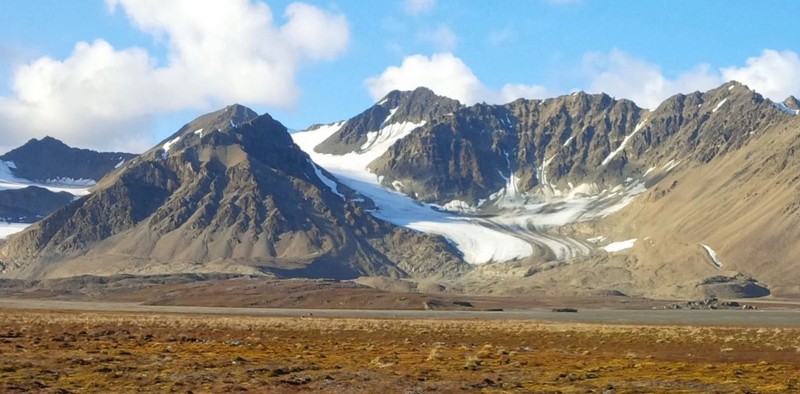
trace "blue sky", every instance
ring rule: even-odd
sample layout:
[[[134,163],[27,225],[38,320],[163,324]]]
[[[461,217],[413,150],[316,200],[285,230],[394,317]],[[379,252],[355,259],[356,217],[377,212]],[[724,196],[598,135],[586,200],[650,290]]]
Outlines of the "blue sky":
[[[729,79],[738,79],[775,101],[800,92],[800,66],[793,1],[520,0],[516,1],[412,0],[383,1],[337,0],[310,2],[243,0],[88,0],[69,2],[54,0],[5,0],[0,20],[0,146],[4,151],[30,138],[52,135],[74,145],[103,149],[140,151],[162,140],[194,116],[236,101],[271,114],[292,129],[347,118],[362,111],[391,89],[408,89],[421,85],[465,102],[507,102],[517,97],[540,98],[583,90],[632,99],[648,109],[674,93],[711,89]]]

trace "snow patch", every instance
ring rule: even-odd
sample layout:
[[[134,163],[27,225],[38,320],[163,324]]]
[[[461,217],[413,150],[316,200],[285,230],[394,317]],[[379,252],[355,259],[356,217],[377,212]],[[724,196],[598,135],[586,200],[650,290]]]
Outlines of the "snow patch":
[[[125,162],[125,161],[123,158],[121,161],[116,164],[114,168],[117,169],[121,167]]]
[[[166,159],[168,157],[168,153],[172,146],[180,140],[182,138],[179,136],[165,143],[162,147],[163,150],[162,154],[162,158]]]
[[[345,123],[339,123],[292,134],[294,140],[316,163],[337,176],[339,181],[375,202],[377,208],[370,213],[376,217],[394,224],[423,232],[441,235],[449,239],[457,249],[461,251],[465,260],[472,264],[507,261],[527,257],[533,253],[533,249],[529,242],[501,231],[486,227],[477,219],[461,217],[434,209],[432,205],[418,202],[407,196],[382,187],[378,178],[367,169],[368,164],[380,156],[398,140],[424,123],[403,122],[385,126],[379,131],[369,145],[362,146],[360,151],[341,155],[320,154],[314,151],[314,147],[339,130]]]
[[[87,179],[58,178],[48,180],[45,182],[35,182],[25,179],[16,177],[10,170],[15,169],[16,165],[12,162],[0,161],[0,190],[17,189],[22,189],[31,186],[35,186],[47,189],[53,192],[67,192],[75,196],[81,196],[89,194],[89,188],[95,184],[95,180]]]
[[[717,268],[722,269],[723,265],[719,259],[718,255],[717,254],[713,249],[708,246],[704,244],[700,244],[705,250],[712,262]]]
[[[675,161],[674,159],[672,160],[671,160],[662,167],[662,170],[668,172],[675,168],[676,167],[682,162],[680,161]]]
[[[587,241],[595,243],[603,241],[606,237],[604,236],[595,236],[597,237],[588,238]]]
[[[391,118],[392,118],[399,108],[399,107],[391,109],[390,108],[390,113],[382,123],[381,126],[382,127],[387,124],[388,124]]]
[[[624,250],[632,248],[637,240],[638,239],[634,239],[624,240],[626,241],[613,242],[601,248],[607,252],[615,252]]]
[[[728,99],[727,97],[721,101],[716,105],[712,111],[712,113],[714,113],[718,111],[722,106],[723,105],[725,104]]]
[[[441,206],[437,206],[433,204],[431,205],[439,208],[444,211],[466,213],[474,212],[477,210],[468,203],[468,202],[460,200],[453,200]]]
[[[338,191],[338,187],[337,183],[333,180],[327,177],[316,165],[313,161],[309,159],[308,162],[312,166],[315,173],[318,178],[334,193],[344,199],[346,197]]]
[[[648,119],[646,119],[641,122],[637,124],[633,132],[625,137],[619,147],[613,151],[602,161],[601,165],[604,166],[608,164],[618,154],[624,149],[632,138],[643,128],[646,123]]]
[[[201,128],[196,130],[192,133],[198,135],[201,137],[202,137],[203,129],[204,128]]]

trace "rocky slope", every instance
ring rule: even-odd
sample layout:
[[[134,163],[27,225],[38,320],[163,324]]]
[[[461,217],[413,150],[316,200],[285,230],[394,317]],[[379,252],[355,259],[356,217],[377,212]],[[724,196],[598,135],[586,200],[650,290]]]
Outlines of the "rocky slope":
[[[93,193],[70,204],[0,246],[0,260],[10,277],[57,277],[81,274],[220,272],[286,276],[353,278],[365,274],[376,287],[404,286],[470,293],[565,295],[629,295],[668,298],[735,297],[800,294],[794,256],[798,255],[798,213],[800,126],[795,98],[775,104],[740,83],[730,82],[710,91],[675,95],[651,110],[602,94],[579,93],[543,100],[519,100],[506,104],[465,106],[425,89],[393,93],[350,120],[288,134],[285,128],[267,115],[260,116],[239,105],[200,117],[160,144],[102,179]]]
[[[51,183],[61,180],[91,180],[96,181],[125,161],[135,156],[134,154],[118,152],[98,152],[86,149],[73,148],[52,137],[45,137],[40,140],[32,139],[23,145],[0,156],[0,160],[15,163],[11,171],[16,177],[40,183]]]
[[[337,138],[354,120],[300,133],[297,138],[307,152],[355,189],[378,196],[372,183],[401,193],[423,204],[414,209],[409,205],[399,211],[393,207],[400,198],[381,198],[377,207],[395,223],[444,235],[478,266],[449,286],[466,291],[514,293],[597,294],[621,293],[662,297],[731,296],[759,296],[771,292],[800,293],[800,288],[786,286],[799,278],[792,276],[793,228],[754,226],[755,217],[740,212],[738,218],[724,213],[726,202],[744,198],[742,184],[733,180],[765,166],[752,160],[777,149],[765,147],[782,130],[793,137],[797,132],[791,98],[784,103],[773,103],[740,83],[730,82],[710,91],[675,95],[651,111],[640,108],[630,101],[582,93],[543,100],[519,100],[503,105],[480,104],[433,116],[385,139],[379,153],[356,144],[336,144]],[[445,210],[499,236],[510,236],[529,245],[527,249],[515,242],[490,236],[470,237],[453,230],[452,223],[425,211]],[[753,197],[760,216],[768,212],[773,223],[797,223],[785,217],[792,202],[780,206],[770,197]],[[791,172],[782,168],[749,185],[778,185],[781,195],[791,196]],[[393,117],[363,134],[381,137],[405,119]],[[470,249],[513,249],[512,256],[495,253],[477,259]],[[743,260],[720,267],[719,260],[731,256],[734,248]],[[751,251],[747,240],[764,240],[758,252]],[[718,182],[726,186],[722,194],[707,187]],[[787,246],[777,250],[766,245],[776,239]],[[390,96],[410,96],[411,92],[394,92]],[[365,167],[358,174],[346,165]],[[722,238],[741,240],[736,246]],[[718,242],[728,246],[719,253]]]
[[[23,223],[32,223],[42,218],[48,214],[72,201],[75,197],[71,194],[66,192],[53,192],[37,186],[30,186],[20,189],[0,190],[0,221]]]
[[[246,107],[234,105],[194,120],[157,146],[123,165],[100,181],[90,194],[60,209],[23,232],[8,239],[0,248],[0,259],[8,277],[60,277],[84,274],[153,274],[183,272],[230,272],[287,276],[353,278],[361,275],[406,276],[452,276],[466,268],[456,251],[441,238],[401,229],[375,219],[366,212],[369,202],[336,182],[335,178],[317,166],[292,141],[285,127],[267,115],[258,116]]]

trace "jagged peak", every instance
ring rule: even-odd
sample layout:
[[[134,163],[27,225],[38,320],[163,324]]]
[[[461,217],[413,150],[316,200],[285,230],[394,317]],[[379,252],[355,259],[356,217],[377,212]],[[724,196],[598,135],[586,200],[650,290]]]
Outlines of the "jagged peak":
[[[394,90],[385,95],[376,105],[383,106],[390,108],[396,108],[404,102],[431,101],[440,101],[440,100],[460,103],[456,100],[445,96],[438,95],[432,90],[424,86],[420,86],[413,90],[402,91],[400,90]]]
[[[788,108],[794,110],[800,110],[800,100],[798,100],[795,96],[791,95],[789,97],[785,99],[782,103]]]

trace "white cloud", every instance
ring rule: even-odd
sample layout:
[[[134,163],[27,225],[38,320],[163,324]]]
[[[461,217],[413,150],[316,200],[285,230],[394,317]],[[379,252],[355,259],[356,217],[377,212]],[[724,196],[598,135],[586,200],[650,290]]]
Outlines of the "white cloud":
[[[403,3],[404,8],[407,13],[414,15],[430,12],[436,4],[436,0],[404,0]]]
[[[800,94],[800,60],[797,53],[788,50],[780,52],[766,48],[759,57],[751,57],[746,60],[746,67],[727,67],[720,70],[725,80],[735,80],[743,83],[760,93],[776,101],[783,101],[787,96]]]
[[[430,43],[435,47],[437,51],[446,52],[450,52],[456,49],[458,39],[455,33],[447,25],[440,25],[433,29],[423,30],[418,33],[418,38],[420,41]]]
[[[582,66],[589,80],[587,91],[594,93],[604,92],[615,97],[631,99],[640,106],[646,108],[654,108],[668,97],[677,93],[711,89],[723,83],[720,76],[711,72],[709,66],[704,64],[698,65],[693,69],[682,73],[674,79],[670,79],[664,76],[660,67],[634,57],[618,49],[614,49],[607,53],[595,52],[584,55]]]
[[[478,79],[470,68],[459,58],[450,53],[437,53],[429,57],[422,55],[415,55],[406,57],[400,66],[389,66],[380,76],[368,78],[365,83],[373,99],[378,100],[393,90],[412,90],[421,86],[427,87],[438,94],[456,99],[467,104],[473,104],[477,102],[502,103],[510,101],[520,97],[533,98],[539,98],[547,92],[544,87],[532,85],[510,84],[505,85],[499,92],[487,87]]]
[[[533,99],[542,99],[551,95],[551,91],[545,87],[540,85],[510,84],[506,84],[501,88],[498,102],[505,103],[510,102],[520,98]]]
[[[298,68],[307,62],[333,59],[346,49],[349,39],[349,27],[343,15],[328,13],[304,3],[292,3],[285,9],[286,23],[276,27],[270,7],[247,0],[173,0],[166,2],[158,0],[107,0],[110,10],[122,10],[136,27],[159,38],[168,47],[168,57],[164,65],[159,65],[151,55],[141,48],[116,49],[104,40],[77,43],[72,53],[64,60],[44,57],[16,68],[12,81],[13,97],[0,98],[0,138],[7,149],[29,138],[48,134],[74,145],[103,149],[140,149],[146,147],[146,130],[155,116],[187,109],[207,109],[235,102],[249,104],[288,107],[295,103],[300,93],[294,79]]]
[[[700,64],[671,78],[666,77],[658,66],[632,56],[621,50],[615,49],[607,53],[597,52],[586,54],[581,64],[589,81],[587,90],[595,93],[604,92],[617,97],[630,99],[645,108],[654,108],[664,100],[675,94],[709,90],[731,80],[735,80],[744,84],[761,94],[775,101],[781,101],[790,95],[798,95],[800,91],[800,57],[793,51],[778,51],[766,49],[759,56],[747,58],[745,66],[723,67],[715,70],[706,64]]]

